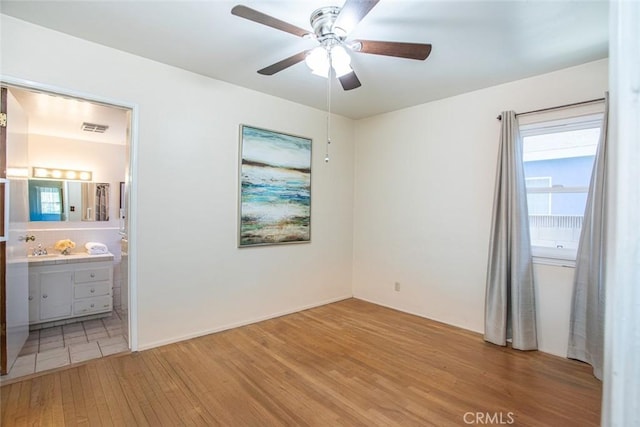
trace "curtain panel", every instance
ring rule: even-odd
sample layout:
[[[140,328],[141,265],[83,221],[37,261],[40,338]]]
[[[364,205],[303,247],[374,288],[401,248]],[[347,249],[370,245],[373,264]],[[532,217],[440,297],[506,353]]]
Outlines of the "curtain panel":
[[[576,261],[568,349],[567,357],[586,362],[593,366],[595,376],[602,380],[604,335],[605,297],[604,279],[605,275],[605,256],[604,247],[607,237],[605,224],[607,219],[606,210],[606,177],[609,99],[605,94],[605,108],[601,131],[590,183]]]
[[[108,196],[109,186],[108,184],[96,184],[96,212],[95,221],[109,221],[109,200]]]
[[[526,190],[524,173],[522,140],[520,136],[518,120],[514,111],[507,111],[502,113],[498,161],[495,187],[486,288],[485,313],[485,327],[484,340],[504,347],[510,338],[513,348],[521,350],[537,350],[536,312]]]

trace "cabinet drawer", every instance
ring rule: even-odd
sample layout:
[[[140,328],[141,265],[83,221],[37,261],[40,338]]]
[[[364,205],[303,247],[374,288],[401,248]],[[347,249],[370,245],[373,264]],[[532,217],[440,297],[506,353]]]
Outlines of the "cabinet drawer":
[[[98,282],[94,283],[79,285],[74,286],[74,297],[75,299],[110,295],[111,287],[111,282]]]
[[[81,270],[77,270],[74,275],[75,279],[74,278],[75,283],[85,283],[92,282],[107,281],[111,279],[111,268],[105,268],[97,268]]]
[[[112,305],[112,297],[108,295],[103,297],[88,298],[83,300],[75,301],[73,309],[74,311],[74,315],[82,315],[94,313],[107,311],[111,311]]]

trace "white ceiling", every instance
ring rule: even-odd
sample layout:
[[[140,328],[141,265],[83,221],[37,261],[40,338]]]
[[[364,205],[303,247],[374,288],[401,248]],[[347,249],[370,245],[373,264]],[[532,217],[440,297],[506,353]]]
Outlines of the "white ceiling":
[[[72,99],[60,96],[20,89],[13,87],[9,89],[27,115],[30,134],[41,135],[92,142],[125,145],[126,141],[128,120],[127,111],[123,109],[99,104],[78,99]],[[107,130],[103,133],[88,132],[81,129],[83,122],[108,126]]]
[[[363,86],[345,93],[335,81],[332,92],[332,112],[358,119],[604,58],[608,56],[608,1],[544,0],[512,1],[445,1],[382,0],[356,27],[350,38],[429,43],[434,47],[426,62],[357,53],[352,54],[352,64]],[[258,75],[257,70],[316,45],[315,41],[305,39],[231,15],[230,10],[235,4],[242,4],[305,29],[310,29],[309,17],[315,9],[328,5],[342,6],[343,0],[329,0],[143,1],[1,1],[1,13],[98,43],[238,85],[321,109],[326,109],[326,80],[311,74],[303,62],[271,76]]]

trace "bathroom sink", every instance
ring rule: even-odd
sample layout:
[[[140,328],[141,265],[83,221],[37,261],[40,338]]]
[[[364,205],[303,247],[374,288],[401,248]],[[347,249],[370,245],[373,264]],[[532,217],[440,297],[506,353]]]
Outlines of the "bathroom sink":
[[[33,259],[39,259],[54,258],[60,256],[59,254],[53,253],[51,254],[33,255],[28,255],[28,258]]]
[[[35,255],[29,254],[27,257],[32,260],[43,259],[47,259],[58,258],[63,259],[68,257],[72,257],[75,255],[87,255],[81,252],[76,252],[65,255],[58,253],[53,252],[55,253],[51,253],[40,255]]]

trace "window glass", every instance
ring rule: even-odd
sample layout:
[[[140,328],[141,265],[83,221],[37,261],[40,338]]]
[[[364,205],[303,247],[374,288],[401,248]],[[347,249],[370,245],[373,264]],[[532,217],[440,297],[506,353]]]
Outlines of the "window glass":
[[[547,215],[551,214],[551,200],[552,202],[551,194],[539,193],[534,193],[532,192],[527,194],[528,207],[530,215]],[[526,184],[527,190],[534,188],[550,188],[552,185],[552,177],[526,177]]]
[[[600,133],[601,115],[527,125],[521,128],[523,143],[523,156],[529,214],[531,241],[534,255],[567,259],[574,259],[579,241],[586,203],[588,190]]]

